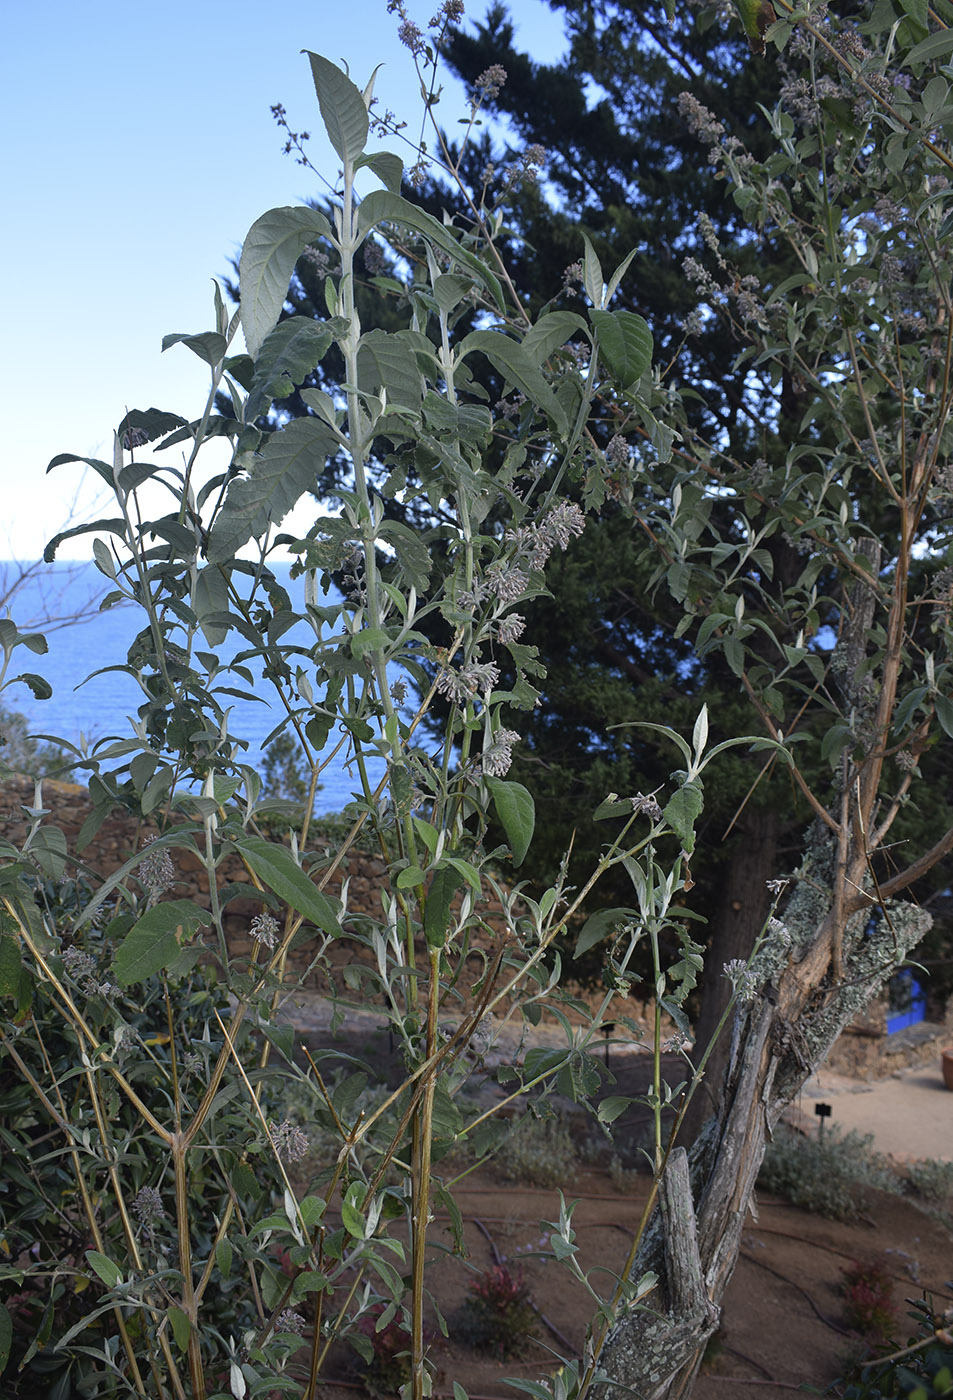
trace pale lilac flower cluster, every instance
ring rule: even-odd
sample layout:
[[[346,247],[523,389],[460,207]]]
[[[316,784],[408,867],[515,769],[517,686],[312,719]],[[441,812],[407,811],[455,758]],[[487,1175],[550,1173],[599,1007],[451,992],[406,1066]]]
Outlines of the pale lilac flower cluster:
[[[572,538],[580,536],[585,529],[585,516],[576,502],[563,501],[540,523],[517,527],[507,532],[505,537],[508,543],[515,545],[519,554],[527,558],[530,568],[536,571],[544,569],[552,550],[557,547],[564,552]]]
[[[739,1001],[743,1003],[749,1003],[753,1001],[758,991],[758,979],[749,969],[746,962],[741,959],[733,959],[723,965],[723,973],[731,982]]]
[[[492,663],[469,662],[458,670],[446,669],[440,672],[436,681],[437,691],[456,704],[465,704],[479,692],[485,696],[491,692],[499,677],[499,668]]]
[[[303,1335],[305,1324],[305,1319],[301,1314],[289,1307],[281,1311],[276,1320],[276,1331],[299,1336]]]
[[[280,925],[273,915],[263,911],[255,916],[252,920],[249,931],[251,938],[260,946],[270,951],[276,946],[280,929]]]
[[[309,1142],[306,1134],[287,1118],[279,1124],[269,1123],[268,1128],[270,1139],[278,1156],[289,1163],[300,1161],[308,1152]]]
[[[169,853],[165,848],[149,849],[157,839],[153,836],[146,839],[144,846],[149,852],[141,861],[138,868],[138,880],[154,901],[175,883],[175,869]]]
[[[712,112],[688,92],[682,92],[677,99],[678,108],[691,133],[707,144],[712,145],[720,141],[725,135],[725,127]]]
[[[501,620],[498,627],[498,639],[504,646],[517,641],[525,629],[525,620],[519,613],[513,613]]]
[[[475,101],[492,101],[498,96],[507,79],[507,73],[501,64],[494,63],[477,76],[474,86],[478,95]]]
[[[513,746],[520,741],[521,736],[514,731],[502,728],[494,735],[494,741],[482,756],[482,772],[491,777],[504,777],[511,766]]]
[[[444,0],[430,21],[430,29],[438,29],[445,25],[452,25],[457,24],[463,19],[465,11],[464,0]]]

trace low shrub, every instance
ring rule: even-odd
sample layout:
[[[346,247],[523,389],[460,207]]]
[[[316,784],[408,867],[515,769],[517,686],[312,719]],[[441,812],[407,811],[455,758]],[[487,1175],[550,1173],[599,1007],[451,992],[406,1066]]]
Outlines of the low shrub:
[[[783,1197],[795,1206],[828,1218],[844,1221],[854,1218],[863,1207],[865,1189],[871,1187],[892,1191],[898,1190],[897,1181],[884,1158],[872,1149],[873,1137],[852,1131],[845,1134],[832,1127],[821,1138],[806,1137],[790,1129],[781,1130],[767,1149],[757,1183],[763,1189]]]
[[[573,1175],[579,1163],[578,1155],[567,1124],[559,1116],[540,1119],[529,1115],[523,1118],[497,1149],[494,1159],[495,1170],[506,1179],[533,1186],[548,1187],[560,1185]]]
[[[916,1194],[931,1205],[943,1205],[953,1193],[953,1163],[934,1159],[925,1159],[908,1163],[903,1168],[904,1179]]]

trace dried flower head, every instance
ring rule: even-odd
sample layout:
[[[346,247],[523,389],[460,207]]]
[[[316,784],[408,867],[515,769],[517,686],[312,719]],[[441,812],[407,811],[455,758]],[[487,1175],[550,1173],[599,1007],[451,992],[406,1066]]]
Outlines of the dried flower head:
[[[306,1133],[286,1118],[280,1124],[268,1123],[269,1135],[273,1146],[278,1156],[288,1162],[293,1163],[301,1160],[308,1153],[309,1143]]]
[[[492,663],[469,662],[458,670],[446,669],[439,673],[436,682],[436,690],[456,704],[465,704],[478,693],[489,695],[499,676],[499,668]]]
[[[632,807],[634,813],[647,815],[652,822],[659,822],[662,818],[662,809],[653,795],[646,796],[640,792],[628,799]]]
[[[502,619],[499,624],[497,635],[501,644],[507,645],[518,640],[525,629],[525,620],[519,613],[512,613]]]
[[[132,1202],[132,1208],[143,1234],[151,1238],[156,1224],[165,1214],[160,1193],[154,1186],[143,1186],[138,1192]]]
[[[149,849],[157,839],[153,836],[146,839],[143,846],[148,852],[140,862],[138,868],[138,880],[153,901],[175,883],[175,869],[169,853],[165,848]]]
[[[486,581],[492,593],[500,602],[507,604],[516,602],[524,595],[529,583],[529,575],[521,569],[511,565],[502,564],[492,566],[487,573]]]

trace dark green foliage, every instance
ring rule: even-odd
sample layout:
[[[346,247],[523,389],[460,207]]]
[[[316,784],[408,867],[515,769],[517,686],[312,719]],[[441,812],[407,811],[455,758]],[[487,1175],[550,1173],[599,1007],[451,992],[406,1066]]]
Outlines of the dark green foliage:
[[[898,1346],[888,1361],[874,1360],[857,1366],[846,1376],[834,1384],[828,1393],[840,1400],[916,1400],[936,1400],[953,1395],[953,1340],[950,1329],[953,1322],[953,1310],[947,1309],[945,1313],[937,1312],[929,1299],[913,1301],[910,1316],[917,1326],[906,1347]]]

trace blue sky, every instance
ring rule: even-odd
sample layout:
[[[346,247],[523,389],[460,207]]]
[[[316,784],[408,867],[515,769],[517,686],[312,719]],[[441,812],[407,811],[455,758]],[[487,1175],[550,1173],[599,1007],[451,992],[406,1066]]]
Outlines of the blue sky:
[[[211,328],[212,278],[226,274],[249,226],[264,210],[319,194],[313,176],[281,153],[282,139],[268,108],[283,102],[292,128],[312,131],[311,158],[334,178],[335,157],[317,138],[322,129],[304,47],[347,64],[361,86],[377,63],[384,63],[374,88],[382,106],[418,118],[417,81],[409,54],[399,44],[384,0],[266,4],[171,0],[155,6],[100,0],[84,5],[52,0],[43,6],[7,7],[0,77],[4,137],[0,165],[6,215],[0,223],[0,314],[5,332],[0,343],[4,412],[0,557],[35,558],[67,517],[78,487],[80,512],[88,510],[96,490],[75,465],[45,475],[46,464],[60,451],[109,458],[112,432],[127,408],[155,406],[198,417],[208,388],[202,364],[182,346],[160,354],[162,335]],[[564,49],[559,21],[541,0],[509,0],[519,37],[538,58],[551,62]],[[440,112],[448,128],[463,111],[463,93],[448,77]],[[425,27],[437,0],[409,0],[408,13]],[[60,557],[90,558],[89,537],[83,537]],[[487,0],[469,0],[468,18],[483,18]]]

